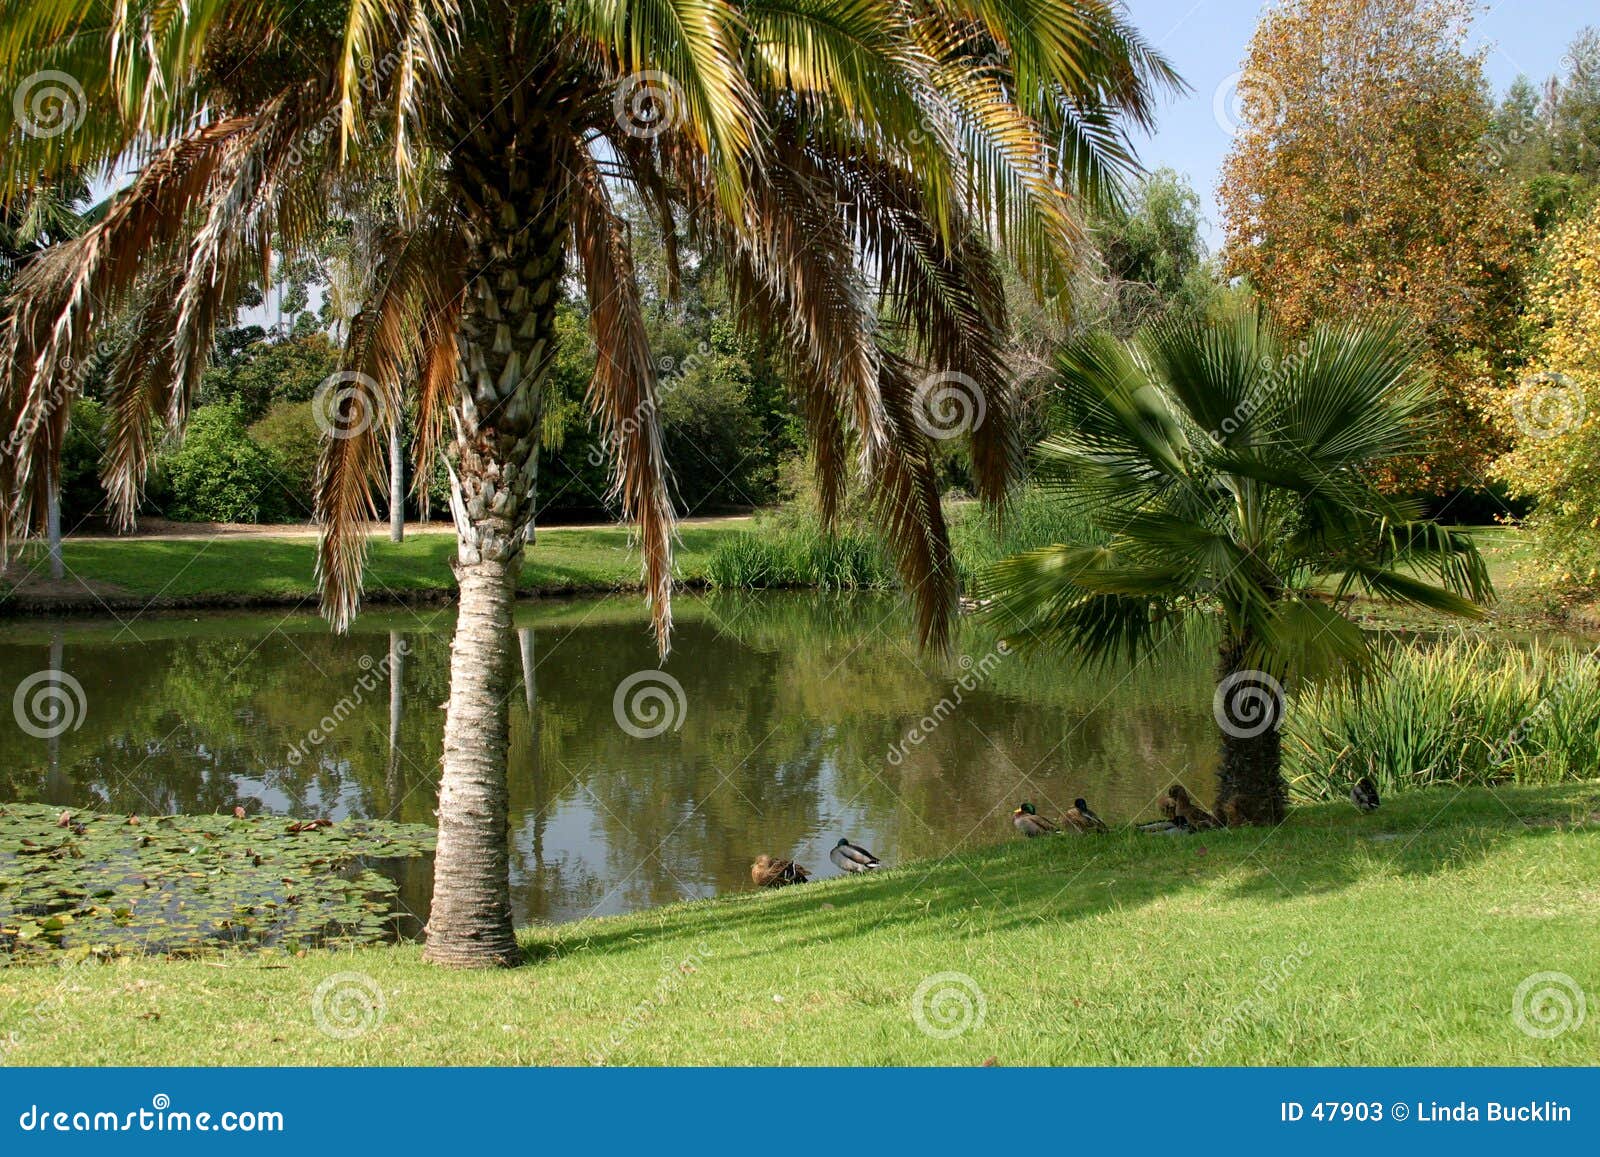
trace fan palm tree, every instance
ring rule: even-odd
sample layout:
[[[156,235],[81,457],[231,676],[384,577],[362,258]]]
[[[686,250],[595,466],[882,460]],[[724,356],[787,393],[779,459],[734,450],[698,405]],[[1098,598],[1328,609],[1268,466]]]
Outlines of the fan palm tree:
[[[957,585],[937,496],[934,450],[918,409],[922,374],[965,382],[982,405],[967,434],[982,497],[999,502],[1018,454],[1001,353],[1006,323],[1000,268],[1013,264],[1047,300],[1066,284],[1084,243],[1084,205],[1112,201],[1133,164],[1126,127],[1149,124],[1157,91],[1179,83],[1169,67],[1105,0],[361,0],[304,4],[296,0],[0,0],[0,89],[59,84],[48,134],[2,118],[4,199],[30,175],[69,164],[135,166],[135,178],[97,225],[33,264],[18,281],[0,377],[0,429],[23,432],[0,458],[0,546],[15,541],[35,518],[71,390],[54,368],[84,348],[109,310],[137,316],[112,392],[104,478],[115,515],[130,522],[157,436],[183,428],[219,317],[229,318],[242,289],[270,277],[275,254],[292,255],[376,179],[396,183],[401,220],[372,254],[374,293],[352,326],[314,501],[323,530],[318,570],[325,614],[342,630],[358,608],[373,490],[382,480],[381,442],[402,405],[416,409],[416,478],[442,453],[449,469],[460,595],[446,720],[429,959],[459,966],[515,963],[508,885],[506,755],[515,578],[534,512],[543,380],[551,363],[558,297],[580,283],[599,356],[588,403],[614,459],[614,498],[636,528],[659,647],[667,652],[673,514],[656,417],[656,382],[618,196],[642,197],[671,242],[686,230],[727,271],[740,323],[777,341],[810,435],[825,515],[832,517],[851,458],[868,481],[926,644],[942,646]],[[31,105],[0,101],[0,118]]]
[[[1040,481],[1092,512],[1102,536],[1095,541],[1056,545],[1006,558],[986,575],[994,613],[1019,647],[1061,647],[1090,658],[1138,656],[1159,642],[1164,627],[1219,610],[1222,628],[1215,713],[1223,734],[1218,809],[1233,822],[1277,823],[1287,808],[1279,745],[1283,682],[1336,662],[1368,660],[1367,636],[1338,609],[1347,594],[1364,593],[1466,616],[1481,615],[1478,603],[1493,596],[1487,572],[1470,536],[1423,520],[1416,505],[1383,494],[1372,482],[1374,468],[1421,451],[1430,392],[1417,372],[1416,349],[1396,324],[1317,325],[1291,350],[1253,300],[1227,301],[1210,320],[1162,323],[1127,343],[1103,335],[1086,338],[1062,353],[1056,384],[1066,429],[1039,447]]]

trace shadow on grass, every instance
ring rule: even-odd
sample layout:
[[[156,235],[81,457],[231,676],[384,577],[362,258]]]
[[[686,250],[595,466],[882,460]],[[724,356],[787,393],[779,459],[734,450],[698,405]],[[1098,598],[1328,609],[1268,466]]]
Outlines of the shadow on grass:
[[[1100,836],[1068,836],[1006,843],[890,871],[673,906],[639,919],[606,918],[530,933],[524,942],[527,963],[542,963],[586,952],[660,951],[665,943],[732,934],[750,960],[777,956],[820,938],[842,942],[875,930],[927,926],[930,917],[952,919],[963,910],[1001,909],[1006,915],[983,922],[984,933],[1134,911],[1162,901],[1207,892],[1222,898],[1280,900],[1337,892],[1379,875],[1421,878],[1460,870],[1512,841],[1545,840],[1566,827],[1589,827],[1600,838],[1600,783],[1583,782],[1545,788],[1435,789],[1404,796],[1369,817],[1335,804],[1299,809],[1279,828],[1208,832],[1185,838],[1151,837],[1127,829]]]

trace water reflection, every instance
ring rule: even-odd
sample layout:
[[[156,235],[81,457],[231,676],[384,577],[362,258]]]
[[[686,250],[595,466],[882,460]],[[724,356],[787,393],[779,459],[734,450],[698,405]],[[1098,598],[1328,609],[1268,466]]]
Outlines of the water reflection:
[[[967,626],[949,662],[918,654],[908,640],[905,610],[893,600],[831,596],[713,597],[681,600],[669,671],[685,689],[683,726],[647,740],[628,735],[613,717],[613,693],[623,678],[656,663],[645,614],[633,597],[524,605],[517,616],[523,678],[512,703],[511,780],[514,892],[518,921],[575,919],[748,887],[748,862],[760,851],[799,858],[821,876],[834,873],[826,849],[845,834],[892,862],[1010,837],[1009,809],[1024,796],[1056,811],[1085,794],[1108,819],[1135,819],[1175,776],[1208,795],[1213,765],[1208,646],[1180,645],[1141,665],[1084,675],[1061,663],[999,655],[984,634]],[[432,823],[447,683],[450,610],[368,614],[342,639],[312,616],[236,615],[113,623],[12,624],[0,649],[0,690],[54,664],[83,685],[87,709],[74,731],[39,739],[0,715],[0,798],[131,813],[263,810],[306,818],[362,816]],[[409,903],[423,911],[429,886],[425,866],[412,865],[402,883]]]

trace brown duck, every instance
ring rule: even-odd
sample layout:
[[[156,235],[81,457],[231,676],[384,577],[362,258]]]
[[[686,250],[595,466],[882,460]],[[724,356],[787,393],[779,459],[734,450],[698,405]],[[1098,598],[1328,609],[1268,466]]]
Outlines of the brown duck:
[[[809,871],[792,860],[772,857],[764,853],[757,857],[751,868],[751,878],[758,887],[776,887],[809,882]]]
[[[1164,816],[1171,821],[1182,815],[1188,822],[1188,826],[1195,830],[1215,829],[1222,826],[1216,817],[1193,801],[1184,787],[1180,784],[1174,783],[1158,801],[1158,805]]]

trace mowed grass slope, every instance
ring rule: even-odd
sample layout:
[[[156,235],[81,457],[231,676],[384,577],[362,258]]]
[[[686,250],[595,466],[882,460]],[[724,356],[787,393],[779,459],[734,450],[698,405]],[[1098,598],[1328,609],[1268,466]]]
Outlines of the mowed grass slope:
[[[510,973],[454,974],[422,966],[417,947],[177,962],[146,960],[0,971],[0,1039],[12,1034],[5,1061],[18,1064],[933,1064],[1576,1064],[1600,1062],[1600,782],[1551,788],[1437,789],[1390,800],[1372,817],[1337,804],[1301,809],[1278,831],[1242,830],[1175,839],[1124,833],[1008,842],[950,859],[875,874],[526,932],[530,965]],[[1543,972],[1563,973],[1588,992],[1589,1019],[1548,1040],[1521,1031],[1512,1010],[1519,983]],[[381,993],[382,1012],[364,1033],[341,1040],[318,1028],[318,986],[348,997],[322,1003],[323,1023],[358,1025],[364,984]],[[914,1013],[919,985],[926,991],[923,1020],[948,1038],[923,1032]]]

